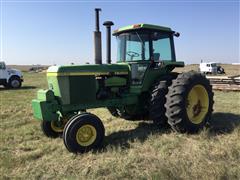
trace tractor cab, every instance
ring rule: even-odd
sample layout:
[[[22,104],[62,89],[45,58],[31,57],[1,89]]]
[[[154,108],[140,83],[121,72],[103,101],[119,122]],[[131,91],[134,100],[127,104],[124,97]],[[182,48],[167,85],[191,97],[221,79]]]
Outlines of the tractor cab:
[[[174,32],[170,28],[166,27],[147,24],[138,24],[125,27],[119,29],[114,31],[113,35],[116,36],[117,42],[117,63],[127,63],[131,65],[132,84],[138,85],[142,84],[146,70],[154,71],[158,71],[165,68],[162,67],[170,66],[169,70],[173,70],[171,67],[181,66],[185,65],[182,63],[176,62],[176,58],[175,53],[173,36],[179,36],[179,33]]]
[[[174,32],[169,28],[164,27],[160,26],[156,26],[147,24],[139,24],[125,27],[115,31],[113,35],[115,35],[117,39],[118,44],[117,57],[117,62],[150,61],[158,62],[161,61],[175,61],[175,55],[173,37]]]

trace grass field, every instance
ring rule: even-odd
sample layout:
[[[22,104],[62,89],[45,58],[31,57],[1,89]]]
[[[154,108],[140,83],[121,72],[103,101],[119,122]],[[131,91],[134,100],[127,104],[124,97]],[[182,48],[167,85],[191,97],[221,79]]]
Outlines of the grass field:
[[[85,154],[75,155],[68,152],[64,147],[62,138],[54,139],[49,139],[43,136],[39,126],[40,122],[34,119],[31,108],[31,100],[36,97],[36,93],[38,89],[47,87],[45,73],[24,73],[25,80],[23,88],[16,90],[5,90],[0,87],[0,118],[1,122],[0,127],[1,134],[0,145],[0,179],[123,179],[222,179],[240,179],[240,92],[215,92],[215,99],[214,112],[210,127],[195,135],[179,134],[167,129],[157,129],[152,123],[147,121],[131,122],[116,118],[110,115],[105,108],[89,110],[100,117],[103,121],[106,131],[106,135],[102,149],[97,152],[90,152]]]

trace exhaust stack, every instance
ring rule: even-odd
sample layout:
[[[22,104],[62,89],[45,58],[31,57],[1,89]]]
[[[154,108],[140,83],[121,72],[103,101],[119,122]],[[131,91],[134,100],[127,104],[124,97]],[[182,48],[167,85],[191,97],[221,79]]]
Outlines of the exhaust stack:
[[[105,26],[106,26],[106,56],[107,64],[111,64],[111,26],[115,24],[111,21],[107,21],[102,24]]]
[[[102,10],[99,8],[95,8],[95,22],[96,24],[95,28],[96,28],[94,32],[94,46],[95,60],[95,64],[102,64],[102,52],[101,37],[101,31],[99,29],[99,12]]]

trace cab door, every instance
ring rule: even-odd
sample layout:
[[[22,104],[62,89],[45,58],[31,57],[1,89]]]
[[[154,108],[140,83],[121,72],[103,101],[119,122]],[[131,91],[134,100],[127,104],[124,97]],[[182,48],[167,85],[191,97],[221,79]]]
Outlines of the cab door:
[[[150,65],[147,70],[145,74],[142,89],[142,91],[147,91],[152,87],[154,83],[164,75],[166,75],[170,71],[172,71],[167,68],[166,68],[165,64],[176,62],[175,51],[174,46],[173,37],[172,33],[168,33],[159,31],[153,31],[150,36],[150,46],[151,58]]]
[[[4,62],[0,62],[0,81],[3,82],[1,81],[6,81],[7,77],[7,72],[6,67]]]
[[[144,78],[145,73],[149,65],[150,59],[150,52],[149,33],[144,31],[143,32],[139,32],[129,33],[129,34],[126,38],[126,42],[124,48],[124,60],[130,64],[131,70],[131,85],[136,86],[141,86]]]

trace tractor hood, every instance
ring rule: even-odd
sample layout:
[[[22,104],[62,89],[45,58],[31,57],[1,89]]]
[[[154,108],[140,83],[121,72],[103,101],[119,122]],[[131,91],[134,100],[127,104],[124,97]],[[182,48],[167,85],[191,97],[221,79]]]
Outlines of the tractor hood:
[[[128,76],[129,72],[129,66],[126,64],[115,64],[91,65],[81,65],[59,66],[51,66],[47,71],[47,76],[49,89],[53,91],[55,95],[62,104],[75,104],[82,103],[80,104],[92,103],[96,101],[96,94],[99,89],[97,78],[100,76],[107,76],[114,77],[114,75],[119,76],[119,75],[124,76]]]
[[[52,66],[48,68],[47,72],[47,76],[84,76],[93,75],[97,76],[102,75],[127,75],[129,71],[129,66],[126,64],[109,64],[97,65],[93,64],[95,65],[79,65],[61,66]]]
[[[22,72],[16,69],[11,68],[7,68],[7,71],[9,75],[16,75],[20,77],[22,77]]]

